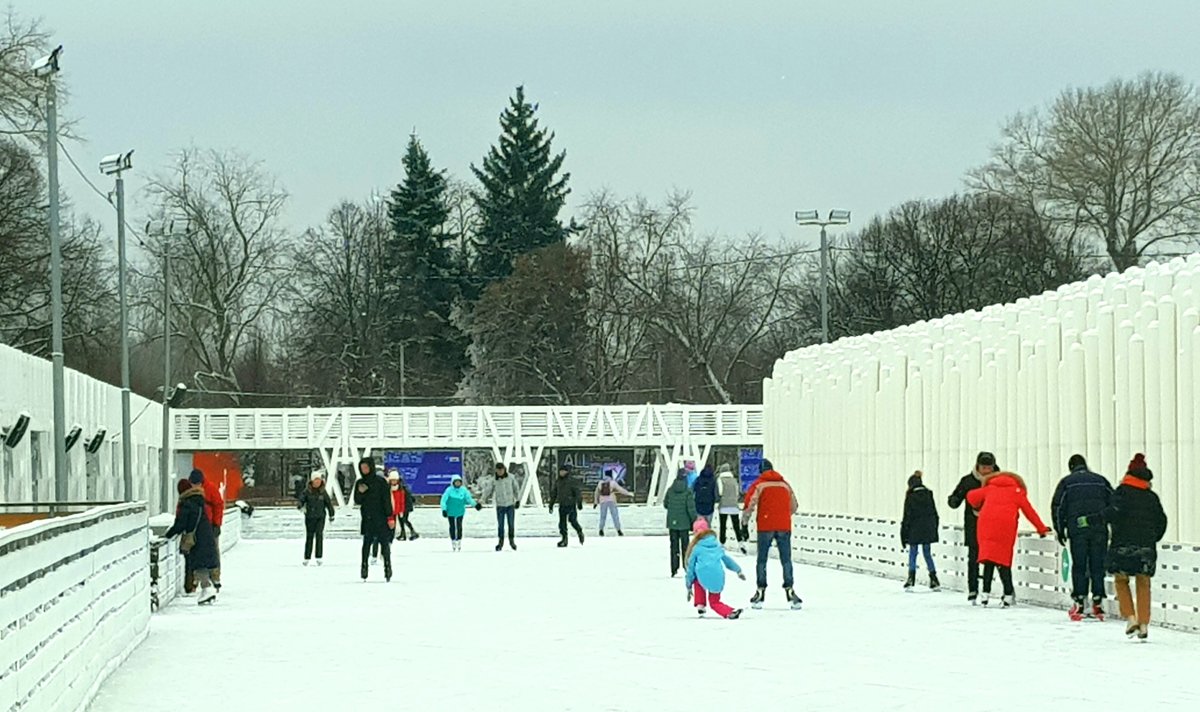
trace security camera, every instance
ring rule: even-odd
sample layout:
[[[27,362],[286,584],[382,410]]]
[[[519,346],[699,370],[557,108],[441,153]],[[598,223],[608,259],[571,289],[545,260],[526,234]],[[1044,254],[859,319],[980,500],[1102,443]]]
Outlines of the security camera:
[[[76,423],[70,430],[65,439],[65,451],[69,452],[78,442],[82,434],[82,427]]]
[[[60,45],[49,54],[36,61],[32,66],[32,70],[35,77],[44,78],[56,73],[59,71],[59,59],[64,47]]]
[[[186,384],[180,382],[171,392],[168,398],[167,405],[170,408],[177,408],[183,403],[188,391]]]
[[[3,444],[10,449],[16,447],[21,441],[27,430],[30,423],[30,416],[27,412],[23,412],[18,415],[16,422],[10,427],[6,427],[0,428],[0,434],[3,438]]]
[[[125,153],[108,155],[102,158],[99,164],[100,171],[107,175],[119,174],[121,172],[132,168],[132,160],[133,149]]]
[[[104,443],[107,433],[105,429],[100,429],[85,445],[85,451],[90,454],[96,453]]]

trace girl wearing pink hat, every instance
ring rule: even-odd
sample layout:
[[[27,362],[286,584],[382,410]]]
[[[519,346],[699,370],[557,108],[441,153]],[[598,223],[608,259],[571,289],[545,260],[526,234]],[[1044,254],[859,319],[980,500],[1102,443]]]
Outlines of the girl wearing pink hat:
[[[687,551],[685,584],[687,588],[689,601],[693,601],[699,615],[703,616],[708,606],[722,618],[737,619],[742,613],[741,609],[734,610],[720,599],[725,583],[725,569],[735,572],[741,580],[746,580],[740,567],[725,551],[705,519],[697,518],[692,527],[693,537]]]

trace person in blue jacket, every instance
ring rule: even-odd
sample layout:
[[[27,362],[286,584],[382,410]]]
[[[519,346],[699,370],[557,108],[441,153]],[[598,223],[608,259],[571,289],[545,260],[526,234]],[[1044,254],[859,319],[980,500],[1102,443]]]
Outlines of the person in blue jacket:
[[[1071,563],[1073,604],[1069,612],[1070,620],[1079,621],[1088,615],[1103,620],[1103,602],[1106,596],[1105,585],[1106,558],[1108,551],[1108,532],[1106,527],[1080,526],[1081,518],[1098,515],[1110,505],[1114,490],[1108,479],[1091,471],[1082,454],[1073,454],[1068,463],[1070,473],[1059,482],[1052,499],[1052,523],[1060,546],[1069,546]],[[1086,608],[1090,583],[1091,587],[1091,609]]]
[[[460,551],[463,532],[463,519],[467,507],[474,507],[478,512],[483,506],[476,502],[469,491],[463,484],[462,476],[455,475],[450,486],[444,492],[441,498],[441,510],[444,517],[448,520],[449,530],[453,551]]]
[[[723,618],[738,619],[743,610],[733,608],[721,601],[721,594],[724,589],[726,568],[736,573],[740,579],[745,580],[745,576],[740,567],[725,551],[706,520],[698,516],[693,525],[693,539],[687,551],[685,584],[687,588],[689,601],[693,601],[699,615],[703,616],[706,612],[706,605]]]

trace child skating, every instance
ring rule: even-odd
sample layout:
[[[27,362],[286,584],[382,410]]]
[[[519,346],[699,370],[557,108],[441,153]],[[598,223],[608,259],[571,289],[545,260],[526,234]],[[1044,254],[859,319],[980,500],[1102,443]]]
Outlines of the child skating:
[[[304,512],[306,532],[303,565],[307,566],[312,558],[315,545],[316,566],[322,565],[323,551],[323,535],[326,513],[330,522],[334,520],[335,509],[331,498],[326,490],[322,473],[315,470],[311,475],[309,485],[300,494],[298,508]]]
[[[444,492],[441,499],[441,508],[443,516],[447,519],[453,551],[460,551],[463,532],[463,520],[467,507],[474,507],[478,512],[483,507],[475,501],[470,492],[463,484],[462,476],[455,475],[452,480],[452,484]]]
[[[704,616],[708,607],[722,618],[735,619],[740,617],[742,610],[733,608],[720,599],[725,585],[725,569],[732,571],[742,580],[746,578],[740,567],[725,551],[705,519],[698,517],[692,527],[693,537],[687,551],[685,584],[689,600],[693,602],[699,615]]]
[[[918,470],[908,479],[901,530],[901,543],[908,551],[908,574],[904,587],[906,591],[911,590],[915,584],[917,566],[918,546],[922,552],[929,574],[929,588],[934,591],[941,589],[931,551],[931,545],[939,541],[939,518],[932,491],[923,485],[922,472]]]

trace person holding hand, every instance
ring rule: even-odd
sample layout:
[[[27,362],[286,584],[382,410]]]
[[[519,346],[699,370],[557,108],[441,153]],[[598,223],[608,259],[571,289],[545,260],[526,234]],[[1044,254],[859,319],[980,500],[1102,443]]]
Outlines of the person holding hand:
[[[482,509],[482,505],[476,502],[468,489],[464,486],[462,476],[454,475],[450,486],[443,493],[441,500],[441,508],[443,516],[447,519],[453,551],[460,551],[463,534],[463,521],[467,507],[472,507],[478,511]]]

